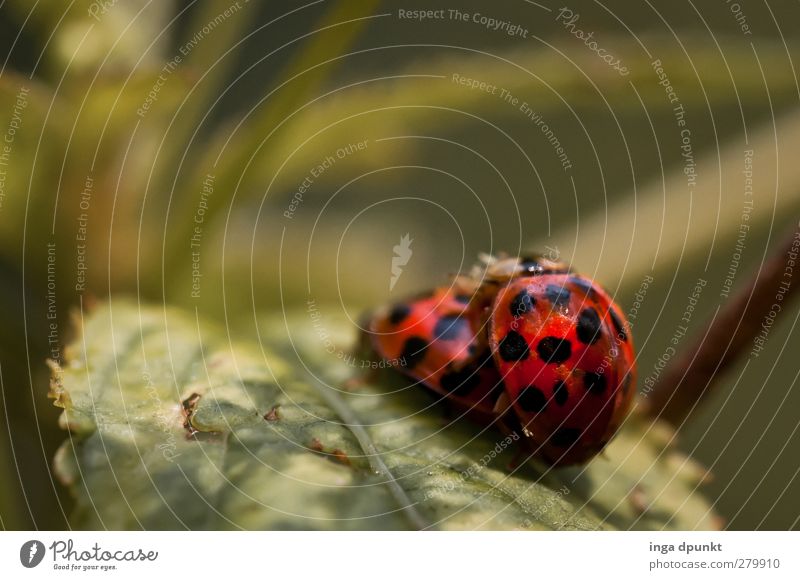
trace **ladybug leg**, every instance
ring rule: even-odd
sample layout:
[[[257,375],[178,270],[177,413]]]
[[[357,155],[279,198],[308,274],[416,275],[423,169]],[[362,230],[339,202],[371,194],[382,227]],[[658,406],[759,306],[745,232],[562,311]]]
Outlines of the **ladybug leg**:
[[[504,422],[503,422],[505,429],[507,429],[509,435],[515,436],[518,439],[516,445],[516,452],[507,466],[508,471],[514,471],[533,458],[530,448],[527,445],[525,439],[526,435],[520,435],[520,429],[511,427]]]
[[[443,417],[449,424],[462,418],[470,419],[480,423],[491,421],[492,417],[487,416],[481,411],[474,408],[467,404],[456,401],[445,396],[437,400],[437,403],[440,404],[443,410]]]
[[[445,397],[441,397],[438,393],[431,393],[435,398],[435,405],[440,409],[441,413],[440,417],[443,422],[448,425],[452,423],[457,418],[461,412],[461,409],[456,405],[447,404],[448,402]]]
[[[497,423],[497,427],[504,436],[511,437],[517,441],[516,450],[514,455],[507,465],[508,471],[515,471],[521,465],[527,461],[530,457],[530,452],[524,443],[524,436],[520,435],[520,431],[519,427],[516,423],[515,418],[509,415],[501,416]],[[507,395],[503,392],[501,400],[504,396],[507,400]]]
[[[502,416],[512,407],[512,403],[509,396],[504,390],[499,396],[492,411],[497,415]]]
[[[523,445],[518,445],[516,453],[507,466],[508,471],[514,471],[531,458],[529,450]]]

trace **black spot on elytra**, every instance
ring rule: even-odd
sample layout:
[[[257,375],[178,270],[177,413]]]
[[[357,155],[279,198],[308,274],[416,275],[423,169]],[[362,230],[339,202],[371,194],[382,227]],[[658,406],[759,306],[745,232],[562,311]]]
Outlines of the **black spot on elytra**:
[[[437,322],[434,328],[434,334],[437,340],[454,340],[458,338],[466,328],[467,325],[467,321],[457,315],[447,315],[441,317]]]
[[[576,330],[577,336],[580,341],[585,344],[592,344],[600,338],[601,325],[601,321],[596,310],[590,306],[581,311],[577,319]]]
[[[420,337],[413,336],[407,339],[404,344],[400,359],[401,358],[404,362],[407,369],[411,369],[421,362],[425,355],[427,349],[429,345],[427,341]]]
[[[566,383],[563,381],[556,381],[556,382],[553,388],[553,397],[555,401],[558,405],[563,406],[567,402],[568,398],[568,389]]]
[[[627,341],[627,333],[621,320],[619,316],[616,312],[614,308],[609,308],[609,314],[618,337],[622,341]]]
[[[585,388],[589,391],[595,394],[602,394],[606,388],[606,377],[602,374],[590,372],[585,372],[583,381]]]
[[[555,308],[561,309],[565,309],[568,307],[571,294],[567,288],[557,284],[548,284],[545,291],[545,295]]]
[[[500,341],[498,349],[500,357],[507,362],[519,361],[528,358],[529,354],[529,346],[525,338],[515,331],[512,330]]]
[[[468,367],[458,371],[450,371],[442,376],[440,382],[442,387],[451,392],[458,395],[466,395],[480,384],[480,378],[475,368]]]
[[[389,322],[393,325],[397,325],[408,317],[411,312],[411,308],[405,304],[396,304],[391,310],[388,318]]]
[[[476,344],[474,360],[476,365],[481,368],[488,367],[492,367],[494,363],[491,351],[489,348],[485,348],[481,351],[478,351],[478,348]]]
[[[591,281],[575,276],[574,276],[569,279],[570,283],[574,285],[583,290],[588,298],[593,299],[597,298],[597,293]]]
[[[562,427],[557,430],[550,438],[550,442],[553,446],[562,447],[569,447],[578,441],[581,435],[581,430],[576,428]]]
[[[469,295],[461,294],[457,294],[459,295],[455,295],[454,300],[462,304],[469,304],[471,298]]]
[[[518,317],[532,311],[536,302],[534,298],[523,288],[512,300],[510,306],[511,316]]]
[[[547,404],[547,398],[542,391],[533,385],[532,385],[524,388],[518,398],[518,403],[523,410],[530,413],[538,413],[544,410]]]
[[[540,340],[537,346],[537,351],[540,357],[547,363],[562,363],[569,359],[572,353],[570,340],[549,336]]]

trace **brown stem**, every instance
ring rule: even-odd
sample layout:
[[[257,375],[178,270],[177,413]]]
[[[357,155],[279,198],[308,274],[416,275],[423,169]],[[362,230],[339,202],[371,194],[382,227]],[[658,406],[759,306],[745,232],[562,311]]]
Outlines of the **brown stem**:
[[[665,369],[660,382],[645,400],[643,405],[645,412],[651,416],[663,419],[678,426],[699,402],[710,393],[713,382],[741,355],[749,349],[751,356],[758,356],[763,344],[755,342],[765,323],[769,329],[774,321],[774,316],[785,310],[792,295],[800,283],[793,283],[792,276],[795,265],[788,260],[797,260],[800,246],[800,226],[795,225],[775,248],[749,282],[738,289],[718,311],[709,324],[706,332],[697,337],[691,345],[671,361]]]

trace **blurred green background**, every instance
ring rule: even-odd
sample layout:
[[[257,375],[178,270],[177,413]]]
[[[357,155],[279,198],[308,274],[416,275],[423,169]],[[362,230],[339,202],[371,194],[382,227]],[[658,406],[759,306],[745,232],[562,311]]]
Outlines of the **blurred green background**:
[[[699,279],[707,281],[687,328],[692,336],[727,298],[721,295],[727,276],[738,286],[761,263],[769,247],[800,217],[800,108],[795,61],[800,40],[798,3],[591,2],[459,2],[465,20],[454,17],[443,2],[144,2],[15,2],[0,3],[0,139],[10,137],[0,192],[0,372],[4,429],[0,430],[0,516],[4,529],[65,528],[71,500],[49,471],[53,452],[64,436],[48,394],[47,358],[61,358],[75,313],[110,294],[136,295],[142,302],[176,304],[225,322],[232,333],[253,337],[258,316],[281,308],[302,310],[311,298],[328,314],[345,312],[355,321],[368,308],[447,281],[449,275],[469,268],[480,252],[552,251],[604,284],[631,316],[639,352],[640,385],[655,374]],[[680,447],[715,472],[708,491],[731,529],[797,529],[800,510],[797,362],[797,306],[785,308],[761,355],[743,361],[720,381],[715,394],[680,429]],[[392,249],[408,232],[414,253],[390,291]],[[406,10],[444,10],[425,20],[402,17]],[[619,58],[628,75],[608,66],[596,51]],[[750,227],[737,250],[741,223]],[[652,276],[642,301],[636,294]]]

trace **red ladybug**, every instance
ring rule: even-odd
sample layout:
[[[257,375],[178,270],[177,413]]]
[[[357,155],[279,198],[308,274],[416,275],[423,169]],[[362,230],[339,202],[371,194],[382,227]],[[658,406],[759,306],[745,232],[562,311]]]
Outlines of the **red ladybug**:
[[[451,288],[440,288],[428,294],[379,310],[367,323],[366,334],[373,350],[402,372],[442,397],[444,401],[486,424],[493,423],[505,431],[520,430],[531,453],[556,466],[587,462],[608,443],[629,409],[634,393],[635,371],[633,347],[628,324],[607,293],[590,279],[572,273],[566,264],[537,255],[516,258],[487,258],[468,275],[457,276]]]
[[[514,410],[532,453],[552,464],[565,465],[585,462],[602,450],[611,438],[629,409],[634,393],[635,370],[633,346],[628,324],[608,294],[590,279],[575,274],[557,273],[514,278],[498,291],[489,315],[489,341],[497,368],[505,386],[505,398],[498,404]]]
[[[481,263],[473,267],[470,274],[456,277],[455,286],[464,294],[474,295],[473,303],[477,308],[490,306],[498,290],[512,280],[521,277],[551,274],[570,273],[570,268],[565,263],[539,254],[531,254],[520,257],[503,257],[497,258],[485,254],[480,256]]]
[[[368,321],[367,332],[372,349],[395,368],[432,390],[457,409],[483,422],[493,420],[496,416],[493,410],[502,391],[502,385],[485,339],[478,340],[478,333],[486,334],[486,328],[481,329],[476,311],[470,307],[471,295],[460,293],[460,286],[456,285],[452,288],[439,288],[431,293],[381,309]]]
[[[488,330],[491,311],[499,290],[516,278],[554,274],[565,274],[571,271],[565,263],[537,254],[531,254],[520,257],[501,257],[497,258],[483,253],[480,257],[481,263],[473,267],[469,274],[456,277],[454,285],[461,295],[472,295],[470,306],[474,320],[473,324],[476,329],[476,351],[489,350],[489,341]]]

